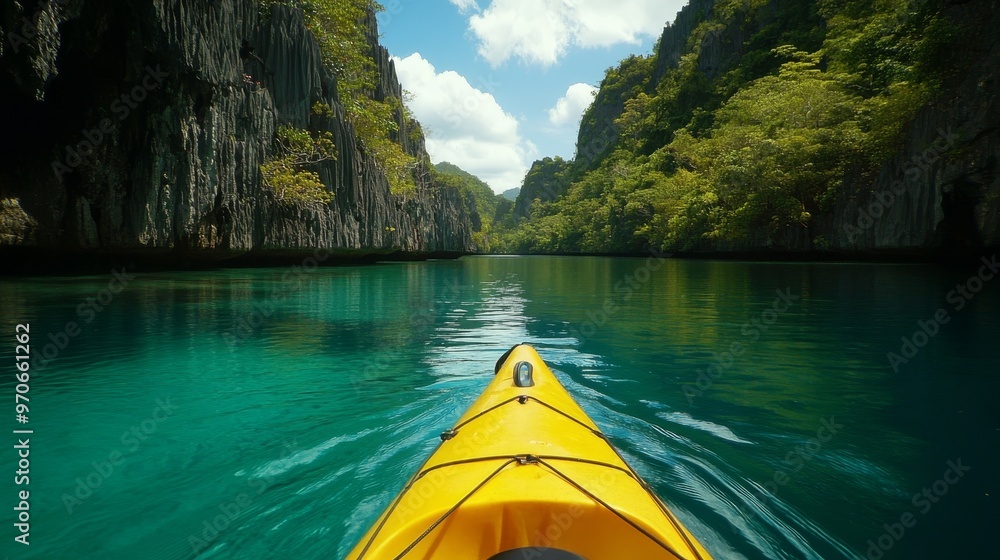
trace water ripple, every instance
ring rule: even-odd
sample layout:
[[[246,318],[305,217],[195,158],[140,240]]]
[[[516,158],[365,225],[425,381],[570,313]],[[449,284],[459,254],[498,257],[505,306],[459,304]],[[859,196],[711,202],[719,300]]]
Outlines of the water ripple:
[[[655,415],[665,420],[681,425],[704,431],[712,434],[722,439],[736,443],[753,444],[753,442],[740,438],[728,427],[708,421],[700,420],[693,418],[690,414],[682,412],[660,412]]]

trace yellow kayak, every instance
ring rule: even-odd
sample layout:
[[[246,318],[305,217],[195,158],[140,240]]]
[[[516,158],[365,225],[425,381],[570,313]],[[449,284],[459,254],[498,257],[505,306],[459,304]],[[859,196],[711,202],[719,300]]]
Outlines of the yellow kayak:
[[[519,344],[506,353],[497,364],[495,378],[454,427],[441,435],[442,442],[346,558],[353,560],[422,559],[457,560],[710,560],[710,555],[620,455],[559,382],[532,347]]]

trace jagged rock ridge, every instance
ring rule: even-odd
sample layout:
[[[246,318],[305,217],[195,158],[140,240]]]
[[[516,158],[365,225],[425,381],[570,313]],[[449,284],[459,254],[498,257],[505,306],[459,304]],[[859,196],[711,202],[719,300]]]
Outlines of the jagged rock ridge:
[[[28,247],[30,251],[70,250],[135,254],[178,254],[206,258],[296,255],[319,248],[354,255],[400,252],[419,254],[467,252],[471,246],[470,207],[465,197],[431,184],[422,135],[411,135],[401,111],[397,113],[400,142],[418,161],[416,194],[404,198],[391,194],[386,176],[358,142],[338,97],[335,79],[323,66],[319,49],[298,10],[277,5],[269,14],[258,14],[258,2],[247,0],[180,1],[172,0],[137,0],[126,2],[62,0],[20,10],[8,4],[0,10],[0,96],[5,106],[2,127],[23,134],[16,146],[0,154],[0,199],[4,199],[0,247]],[[336,145],[336,160],[323,163],[318,173],[334,195],[332,204],[285,204],[260,185],[259,166],[271,152],[275,130],[280,123],[303,127],[310,123],[330,129]],[[371,17],[368,34],[381,78],[375,97],[402,95],[388,52],[377,43],[376,21]],[[252,43],[270,71],[240,59],[238,51],[243,38]],[[319,100],[334,108],[335,117],[322,121],[309,110]]]

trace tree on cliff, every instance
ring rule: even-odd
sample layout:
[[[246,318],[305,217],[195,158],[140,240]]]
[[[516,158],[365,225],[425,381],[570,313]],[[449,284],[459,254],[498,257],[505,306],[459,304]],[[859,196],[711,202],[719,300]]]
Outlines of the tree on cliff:
[[[384,7],[372,0],[260,0],[261,11],[268,11],[273,4],[295,5],[303,10],[306,24],[319,44],[324,62],[329,70],[337,77],[338,94],[347,116],[363,145],[386,174],[392,191],[397,194],[410,193],[416,188],[412,172],[416,165],[416,159],[405,151],[399,140],[393,139],[400,133],[396,115],[405,111],[401,100],[397,98],[376,99],[374,95],[380,80],[379,70],[373,57],[373,48],[368,38],[369,21]]]
[[[941,4],[932,0],[891,0],[875,3],[862,0],[825,0],[781,3],[770,0],[718,0],[710,13],[693,13],[691,34],[678,42],[687,46],[673,58],[629,57],[608,71],[594,105],[584,114],[573,171],[556,196],[531,206],[530,218],[504,234],[504,245],[511,251],[609,252],[641,250],[650,246],[671,250],[691,249],[754,238],[769,241],[789,231],[804,231],[808,240],[821,247],[826,241],[816,237],[811,224],[831,209],[848,176],[868,176],[896,152],[903,128],[934,95],[955,66],[950,59],[956,32],[941,14]],[[596,115],[613,118],[616,137],[606,149],[586,151],[602,129]],[[742,39],[732,51],[718,48],[734,37]]]

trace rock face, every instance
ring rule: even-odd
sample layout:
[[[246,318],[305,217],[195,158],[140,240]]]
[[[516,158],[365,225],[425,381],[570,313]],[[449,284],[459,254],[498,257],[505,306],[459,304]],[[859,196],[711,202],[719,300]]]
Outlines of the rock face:
[[[677,66],[681,57],[687,50],[689,39],[698,24],[708,18],[715,4],[715,0],[692,0],[679,11],[673,21],[666,25],[660,39],[656,55],[657,61],[654,79],[658,83],[667,70]]]
[[[995,0],[948,3],[945,13],[962,27],[968,65],[959,72],[960,78],[933,103],[921,110],[910,124],[903,149],[882,168],[874,184],[849,180],[833,215],[825,225],[833,248],[849,251],[931,251],[949,254],[977,254],[985,248],[1000,248],[1000,44],[995,31],[1000,25],[1000,7]]]
[[[577,140],[576,166],[582,170],[595,169],[609,152],[619,132],[614,122],[624,113],[625,100],[633,95],[633,91],[637,88],[648,94],[654,94],[657,85],[668,70],[677,67],[682,55],[689,51],[689,42],[696,26],[711,15],[716,0],[692,0],[676,14],[673,22],[666,24],[659,40],[651,73],[630,73],[629,78],[609,89],[604,83],[596,96],[594,102],[581,122]],[[627,67],[638,63],[634,57],[623,61],[620,70],[625,73]],[[730,49],[727,60],[738,56],[738,46]],[[705,56],[701,64],[711,63],[718,67],[719,61],[711,61]],[[722,47],[724,43],[718,36],[713,44]],[[739,26],[733,26],[734,32],[739,33]],[[711,71],[710,78],[715,76],[716,69]],[[709,70],[702,65],[701,71]]]
[[[338,99],[335,78],[323,67],[319,49],[297,9],[279,6],[262,15],[253,0],[50,0],[20,11],[7,2],[0,10],[0,129],[14,131],[16,145],[0,154],[0,250],[20,247],[29,252],[64,251],[213,258],[294,257],[320,249],[351,256],[400,252],[417,255],[465,253],[471,248],[470,204],[461,195],[432,185],[422,135],[411,134],[400,110],[396,114],[403,149],[417,158],[417,193],[402,197],[391,194],[385,174],[359,143]],[[335,199],[330,204],[282,202],[261,185],[259,167],[271,153],[276,129],[281,124],[330,130],[336,145],[336,160],[322,163],[318,173]],[[402,92],[387,52],[379,45],[373,17],[368,34],[381,77],[375,98],[399,97]],[[245,38],[267,65],[241,59],[238,49]],[[333,117],[314,116],[310,109],[316,101],[330,105]]]
[[[514,204],[513,215],[518,219],[530,217],[532,204],[537,200],[544,202],[550,202],[563,195],[569,186],[566,175],[570,170],[572,164],[557,156],[555,159],[548,157],[534,162],[524,180]]]

